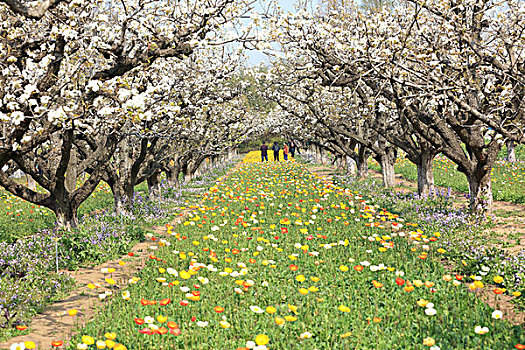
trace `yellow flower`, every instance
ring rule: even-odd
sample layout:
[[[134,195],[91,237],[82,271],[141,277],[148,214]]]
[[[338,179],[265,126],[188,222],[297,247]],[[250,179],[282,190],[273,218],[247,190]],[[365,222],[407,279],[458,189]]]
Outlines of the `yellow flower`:
[[[443,248],[439,248],[438,250],[437,248],[437,252],[442,253],[442,254],[446,252]]]
[[[93,337],[86,335],[85,335],[81,337],[82,341],[82,342],[88,345],[93,345],[95,342]]]
[[[377,249],[381,252],[386,252],[387,249],[384,247],[380,247]]]
[[[161,267],[161,268],[158,269],[159,273],[164,273],[167,271],[165,269]]]
[[[307,289],[311,292],[317,292],[319,290],[316,286],[312,286]]]
[[[280,317],[275,317],[275,323],[280,326],[283,325],[284,325],[285,321],[286,320]]]
[[[107,332],[109,333],[105,333],[105,335],[104,335],[107,339],[112,340],[116,339],[116,335],[117,337],[116,333],[111,332],[113,333],[111,333]]]
[[[309,290],[305,288],[301,288],[300,287],[299,292],[301,295],[305,295],[308,294],[309,291],[307,291]]]
[[[297,275],[295,279],[300,282],[304,282],[306,279],[304,275]]]
[[[179,276],[183,279],[189,279],[191,277],[190,273],[184,270],[182,271],[180,271]]]
[[[163,323],[166,322],[168,317],[166,316],[159,315],[158,317],[157,315],[157,320],[159,323]]]
[[[297,315],[297,313],[298,307],[290,304],[288,304],[288,306],[289,310],[293,312],[293,313]]]
[[[269,343],[269,338],[268,336],[263,334],[260,334],[256,336],[255,341],[257,345],[265,345]]]
[[[114,279],[110,278],[106,278],[105,280],[108,284],[112,285],[116,284],[116,281]]]
[[[293,316],[289,315],[285,316],[284,315],[285,320],[289,322],[292,322],[297,320],[297,318]]]
[[[114,273],[116,271],[115,268],[108,268],[108,273]]]
[[[346,338],[352,335],[352,334],[351,332],[347,332],[343,334],[342,333],[341,338]]]
[[[69,311],[68,309],[68,313],[70,316],[74,316],[77,315],[78,311],[77,309],[70,309]]]
[[[317,277],[311,277],[311,280],[314,282],[318,282],[320,279]]]
[[[96,348],[99,349],[104,349],[106,348],[106,344],[105,341],[101,340],[98,340],[96,343]]]
[[[417,305],[421,307],[424,307],[430,302],[424,299],[420,299],[417,301]]]
[[[123,266],[127,263],[123,261],[119,261],[119,265],[122,266]]]
[[[230,328],[231,326],[231,325],[228,321],[224,320],[223,320],[219,322],[220,326],[225,329]]]
[[[483,282],[481,281],[475,280],[477,281],[474,281],[475,286],[478,288],[483,288],[484,286]]]
[[[113,349],[115,347],[116,343],[112,340],[107,339],[106,341],[105,339],[105,343],[107,347],[108,348]]]
[[[275,307],[271,306],[269,306],[266,308],[266,312],[270,314],[274,314],[277,311]]]
[[[28,349],[34,349],[36,348],[36,344],[32,341],[25,341],[24,344],[27,350]]]
[[[338,307],[339,311],[344,312],[350,312],[351,310],[350,308],[344,305],[341,305]]]
[[[97,287],[93,284],[91,283],[90,282],[87,286],[88,289],[92,289],[92,290],[96,288]]]
[[[428,338],[424,338],[423,343],[423,345],[428,346],[430,347],[435,345],[435,340],[433,338],[427,337]]]
[[[513,295],[513,296],[517,297],[521,296],[521,292],[517,291],[516,291],[512,293]]]
[[[495,276],[494,278],[494,282],[499,284],[503,282],[504,278],[503,280],[503,277],[499,276]]]
[[[347,266],[343,265],[342,265],[338,268],[342,271],[345,272],[349,270],[349,269]]]
[[[127,347],[125,345],[118,343],[120,344],[117,344],[114,348],[114,350],[127,350]]]
[[[414,280],[413,283],[416,287],[420,287],[424,285],[424,283],[420,280]]]

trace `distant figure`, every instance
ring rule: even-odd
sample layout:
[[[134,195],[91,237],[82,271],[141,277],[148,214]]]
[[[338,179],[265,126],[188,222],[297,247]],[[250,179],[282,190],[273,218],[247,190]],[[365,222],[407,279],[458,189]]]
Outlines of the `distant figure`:
[[[288,160],[289,148],[288,144],[285,143],[283,148],[283,152],[284,160],[286,161]]]
[[[295,140],[291,140],[289,143],[289,151],[291,155],[292,158],[296,157],[295,156],[295,152],[297,147],[294,141]]]
[[[268,157],[267,150],[268,152],[268,147],[263,140],[263,143],[260,148],[261,152],[261,162],[268,161]]]
[[[274,161],[279,161],[279,154],[280,148],[277,142],[278,141],[275,141],[272,147],[272,149],[274,153]]]

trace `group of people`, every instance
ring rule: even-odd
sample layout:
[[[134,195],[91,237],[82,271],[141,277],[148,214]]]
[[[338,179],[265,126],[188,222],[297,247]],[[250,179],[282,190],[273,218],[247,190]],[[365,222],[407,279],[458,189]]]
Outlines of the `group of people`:
[[[292,140],[284,143],[283,150],[283,156],[285,161],[288,160],[288,155],[291,155],[292,159],[294,157],[297,147],[294,141]],[[268,161],[268,150],[269,148],[264,141],[263,142],[260,148],[261,152],[261,162]],[[279,144],[276,140],[271,148],[274,153],[274,161],[280,161],[279,156],[280,148]]]

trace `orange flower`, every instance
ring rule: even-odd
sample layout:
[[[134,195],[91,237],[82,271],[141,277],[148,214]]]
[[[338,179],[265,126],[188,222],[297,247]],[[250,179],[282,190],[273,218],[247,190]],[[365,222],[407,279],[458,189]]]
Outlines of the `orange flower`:
[[[504,290],[500,288],[495,288],[497,289],[494,289],[493,293],[494,291],[494,293],[500,295],[498,294],[503,294],[504,292]]]
[[[54,347],[59,347],[63,345],[65,343],[62,341],[54,341],[50,344]]]
[[[408,285],[404,287],[405,292],[412,292],[414,290],[414,286],[408,286]]]
[[[164,306],[168,305],[171,301],[171,299],[169,298],[164,299],[160,300],[159,304],[162,306]]]
[[[225,308],[221,306],[217,306],[215,307],[214,308],[215,312],[220,313],[224,312]]]
[[[167,324],[168,328],[173,329],[178,329],[179,327],[176,322],[172,321],[168,321]]]
[[[298,267],[299,266],[293,264],[289,265],[290,270],[295,271],[299,270],[298,269]]]
[[[383,284],[375,280],[373,280],[372,283],[373,284],[375,288],[379,288],[383,287]]]
[[[518,342],[515,346],[516,349],[521,350],[525,350],[525,345],[519,343]]]
[[[362,271],[364,268],[364,267],[360,265],[356,265],[355,267],[354,265],[354,270],[358,271]]]
[[[382,319],[379,317],[373,317],[373,322],[377,323],[381,322]]]
[[[23,325],[17,325],[16,328],[17,330],[22,331],[26,330],[28,327],[29,326]]]

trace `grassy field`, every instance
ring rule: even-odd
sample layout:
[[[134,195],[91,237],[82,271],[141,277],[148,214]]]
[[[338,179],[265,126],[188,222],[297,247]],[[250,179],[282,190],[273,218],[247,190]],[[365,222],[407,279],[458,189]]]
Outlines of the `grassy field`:
[[[505,150],[502,151],[498,160],[492,172],[492,177],[493,195],[495,200],[507,201],[521,204],[525,203],[525,148],[518,147],[517,152],[518,162],[514,163],[510,163],[503,160]],[[434,179],[437,186],[448,188],[465,193],[469,192],[467,179],[463,174],[456,170],[456,165],[445,156],[439,155],[434,161]],[[402,174],[408,180],[417,181],[417,167],[402,155],[396,160],[395,169],[396,173]],[[369,160],[369,168],[380,171],[380,165],[374,160]]]
[[[134,283],[122,286],[120,291],[107,298],[99,316],[80,330],[69,345],[70,349],[84,348],[95,349],[97,344],[109,344],[119,349],[167,349],[175,347],[189,349],[397,349],[509,349],[525,341],[523,329],[500,319],[501,313],[480,301],[473,292],[495,282],[479,276],[450,276],[441,264],[440,233],[418,230],[401,217],[377,207],[354,191],[332,186],[308,172],[305,167],[296,163],[252,163],[248,162],[203,195],[201,204],[192,208],[191,214],[183,224],[168,230],[169,238],[157,239],[159,245],[149,253],[148,262]],[[112,290],[111,281],[106,279],[96,293]],[[246,158],[258,161],[257,153]]]

